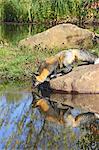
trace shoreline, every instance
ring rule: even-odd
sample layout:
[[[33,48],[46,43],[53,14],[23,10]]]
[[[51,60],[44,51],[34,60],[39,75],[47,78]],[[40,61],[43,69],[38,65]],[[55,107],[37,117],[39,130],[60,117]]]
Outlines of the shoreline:
[[[64,23],[71,23],[77,25],[79,24],[79,20],[77,19],[78,20],[74,20],[70,19],[70,20],[61,19],[59,20],[53,20],[47,21],[43,21],[39,22],[41,21],[27,22],[11,22],[1,21],[0,19],[0,24],[5,24],[12,25],[16,24],[14,25],[38,25],[43,24],[48,25],[52,25],[52,24],[56,25]],[[93,25],[98,26],[99,24],[98,18],[97,21],[93,20],[95,21],[91,20],[90,22],[90,19],[86,21],[80,24],[83,25],[91,25],[92,26]]]

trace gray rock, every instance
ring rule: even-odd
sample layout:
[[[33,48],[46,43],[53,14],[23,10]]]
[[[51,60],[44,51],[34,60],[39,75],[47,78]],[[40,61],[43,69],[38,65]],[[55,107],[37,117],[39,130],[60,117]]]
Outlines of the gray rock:
[[[50,83],[50,87],[56,91],[68,92],[69,93],[73,92],[82,93],[99,93],[99,64],[95,64],[97,65],[91,65],[81,66],[76,68],[75,67],[73,71],[63,76],[59,77],[56,78],[51,80]]]

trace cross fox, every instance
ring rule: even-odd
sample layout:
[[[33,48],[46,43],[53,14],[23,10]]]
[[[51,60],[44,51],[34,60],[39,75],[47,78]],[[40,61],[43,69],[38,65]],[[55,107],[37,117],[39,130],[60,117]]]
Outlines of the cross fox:
[[[82,62],[90,64],[94,64],[97,59],[97,57],[89,52],[85,50],[71,49],[69,50],[65,50],[60,52],[54,56],[48,58],[42,62],[38,70],[38,75],[35,76],[35,81],[34,85],[36,86],[44,82],[47,78],[48,77],[54,72],[58,73],[58,69],[61,71],[59,72],[64,71],[62,72],[67,73],[71,71],[72,69],[72,65],[73,63],[81,61]],[[99,63],[99,59],[98,61],[95,63]]]

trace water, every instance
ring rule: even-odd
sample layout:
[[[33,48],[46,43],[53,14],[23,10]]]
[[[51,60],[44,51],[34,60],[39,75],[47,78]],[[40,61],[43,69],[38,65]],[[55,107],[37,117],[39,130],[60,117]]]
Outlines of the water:
[[[95,108],[98,105],[99,95],[77,95],[53,94],[50,95],[50,99],[46,101],[48,104],[50,109],[48,111],[44,112],[40,107],[36,107],[35,103],[39,100],[38,96],[30,92],[26,91],[24,93],[24,88],[22,92],[21,90],[20,92],[16,90],[12,92],[11,91],[7,92],[8,91],[0,93],[0,146],[0,150],[9,149],[22,149],[20,150],[29,149],[73,149],[77,150],[81,148],[83,145],[83,149],[87,147],[91,148],[93,146],[97,149],[98,149],[99,135],[88,127],[83,125],[84,126],[80,126],[74,127],[72,125],[71,120],[68,120],[68,114],[72,114],[74,117],[81,113],[86,112],[90,110],[93,112],[99,112],[99,107]],[[97,122],[93,122],[93,125],[98,128],[98,126]],[[93,107],[92,105],[94,99],[94,101],[95,105]],[[84,106],[86,102],[87,107],[84,107]],[[83,141],[85,140],[86,142]]]
[[[11,43],[13,45],[19,44],[17,43],[22,39],[27,37],[41,32],[44,31],[49,28],[53,26],[52,25],[40,24],[36,25],[38,24],[13,24],[10,23],[6,24],[0,24],[0,40],[3,40],[4,42]],[[94,32],[99,33],[99,29],[97,24],[97,26],[89,26],[87,25],[82,28],[86,28]]]
[[[0,39],[4,41],[12,44],[13,45],[19,44],[17,43],[22,39],[32,35],[36,34],[45,30],[49,28],[49,26],[47,26],[44,24],[36,25],[38,24],[0,24]]]

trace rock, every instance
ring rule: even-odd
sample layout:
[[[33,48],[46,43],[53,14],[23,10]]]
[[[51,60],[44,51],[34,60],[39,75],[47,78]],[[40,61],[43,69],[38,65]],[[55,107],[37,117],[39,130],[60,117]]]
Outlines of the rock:
[[[76,68],[75,67],[73,71],[63,76],[59,77],[55,78],[57,79],[52,79],[50,82],[50,87],[56,91],[66,92],[70,93],[74,92],[79,93],[99,93],[99,64],[95,64],[97,65],[93,65],[81,66]]]
[[[68,105],[72,107],[82,108],[83,109],[87,111],[91,111],[97,113],[99,113],[99,94],[72,94],[74,95],[70,94],[60,94],[56,93],[58,94],[51,94],[50,99],[51,101],[63,104],[64,105]]]
[[[94,35],[93,32],[90,31],[86,29],[79,28],[78,26],[71,24],[67,23],[69,24],[63,24],[57,25],[41,33],[39,33],[26,39],[24,39],[19,42],[19,46],[23,46],[28,47],[33,49],[33,48],[37,46],[37,47],[44,48],[52,49],[55,48],[59,49],[70,48],[79,48],[83,47],[84,48],[89,48],[93,46],[93,39]]]

